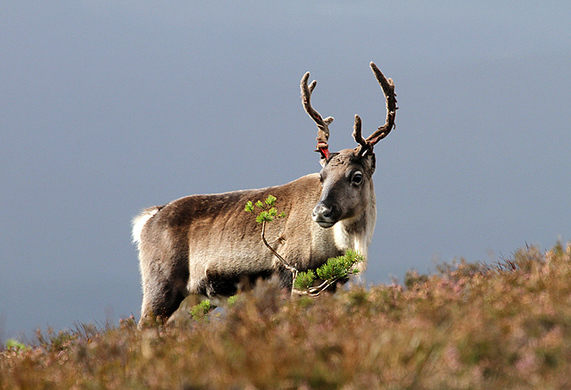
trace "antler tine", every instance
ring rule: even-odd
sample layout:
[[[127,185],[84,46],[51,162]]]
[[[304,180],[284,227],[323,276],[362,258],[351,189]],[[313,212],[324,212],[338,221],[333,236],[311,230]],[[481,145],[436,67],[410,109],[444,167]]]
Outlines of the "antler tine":
[[[362,137],[361,126],[361,118],[356,113],[354,120],[354,124],[353,137],[358,144],[360,144],[361,145],[357,147],[357,151],[359,155],[363,155],[367,152],[366,151],[371,149],[371,145],[367,143],[367,141]]]
[[[312,118],[318,127],[317,144],[317,149],[326,159],[329,155],[328,146],[329,130],[328,125],[335,119],[332,117],[328,117],[324,119],[322,117],[311,105],[311,95],[317,83],[314,79],[308,86],[308,80],[310,73],[306,72],[303,76],[300,84],[302,103],[303,106],[308,115]]]
[[[371,61],[370,66],[377,80],[381,86],[386,99],[387,114],[385,124],[381,126],[372,134],[366,139],[367,143],[373,146],[388,135],[394,127],[395,123],[396,111],[398,109],[397,104],[396,95],[394,91],[395,86],[393,80],[390,78],[387,79],[374,63]]]

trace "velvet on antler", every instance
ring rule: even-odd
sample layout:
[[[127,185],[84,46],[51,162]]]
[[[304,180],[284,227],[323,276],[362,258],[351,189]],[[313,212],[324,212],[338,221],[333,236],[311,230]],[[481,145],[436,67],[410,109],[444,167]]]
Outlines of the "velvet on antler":
[[[365,139],[362,138],[361,129],[361,120],[359,116],[355,114],[355,119],[353,136],[355,140],[359,145],[356,149],[356,153],[360,156],[364,156],[368,152],[372,152],[374,146],[377,143],[388,135],[395,126],[395,121],[397,106],[396,95],[394,91],[395,87],[393,80],[390,78],[387,79],[374,63],[371,61],[370,66],[383,91],[386,101],[387,114],[385,124],[377,128],[378,129]]]
[[[316,138],[317,142],[317,147],[316,151],[320,152],[323,158],[328,158],[330,153],[329,154],[328,146],[329,130],[328,125],[335,119],[330,116],[324,119],[319,112],[316,111],[311,105],[311,95],[317,83],[314,79],[308,86],[308,79],[311,73],[306,72],[302,78],[300,84],[302,103],[303,106],[308,115],[314,120],[318,128],[318,133]]]

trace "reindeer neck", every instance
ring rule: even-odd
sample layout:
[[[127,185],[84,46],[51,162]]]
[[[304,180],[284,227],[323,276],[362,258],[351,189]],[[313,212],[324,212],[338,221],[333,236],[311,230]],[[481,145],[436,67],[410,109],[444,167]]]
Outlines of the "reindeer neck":
[[[347,249],[353,249],[366,258],[368,253],[368,247],[371,241],[376,221],[376,203],[374,190],[371,191],[372,196],[367,208],[362,213],[351,218],[340,221],[333,227],[334,233],[335,244],[339,250],[344,251]]]

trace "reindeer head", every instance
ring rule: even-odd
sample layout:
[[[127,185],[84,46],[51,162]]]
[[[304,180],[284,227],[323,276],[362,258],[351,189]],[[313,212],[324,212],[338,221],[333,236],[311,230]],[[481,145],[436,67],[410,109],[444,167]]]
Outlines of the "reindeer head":
[[[353,136],[358,145],[355,149],[345,149],[335,153],[329,152],[328,147],[329,130],[328,125],[334,121],[333,117],[324,118],[311,106],[310,99],[317,82],[313,81],[308,85],[309,72],[305,73],[301,81],[301,87],[302,103],[307,113],[317,124],[318,130],[316,151],[320,153],[322,169],[320,173],[320,179],[322,186],[322,193],[319,201],[313,210],[312,217],[314,221],[324,228],[330,227],[341,220],[360,217],[370,203],[374,196],[374,191],[372,178],[375,168],[374,146],[382,139],[386,137],[394,127],[397,107],[393,80],[385,77],[372,61],[370,66],[377,80],[381,86],[386,99],[387,115],[385,123],[364,140],[361,133],[361,118],[355,114]]]

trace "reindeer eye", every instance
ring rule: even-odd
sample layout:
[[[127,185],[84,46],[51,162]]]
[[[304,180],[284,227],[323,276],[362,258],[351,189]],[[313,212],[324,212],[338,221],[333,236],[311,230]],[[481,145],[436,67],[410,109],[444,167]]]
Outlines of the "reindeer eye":
[[[359,185],[361,184],[363,179],[362,174],[360,171],[358,171],[354,173],[351,180],[352,182],[352,184]]]

